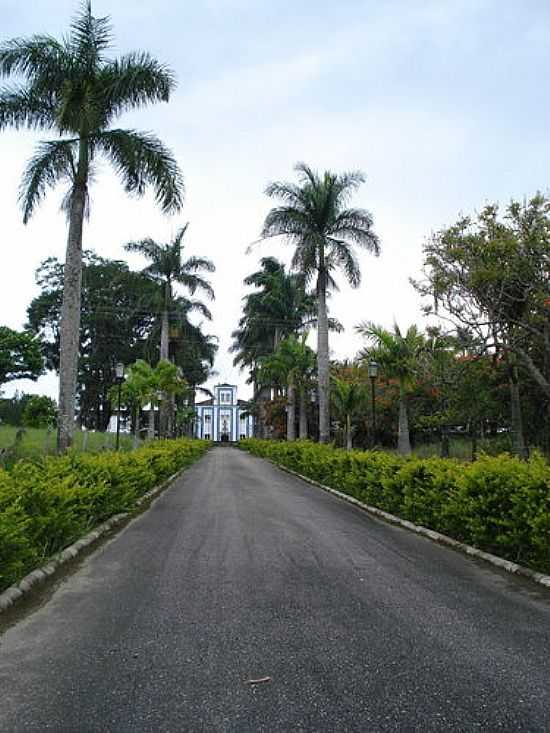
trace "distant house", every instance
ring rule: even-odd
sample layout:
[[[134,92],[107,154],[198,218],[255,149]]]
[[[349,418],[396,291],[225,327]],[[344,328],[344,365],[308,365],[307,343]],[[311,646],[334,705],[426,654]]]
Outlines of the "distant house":
[[[237,386],[228,384],[219,384],[214,389],[214,398],[197,403],[196,408],[197,418],[195,422],[195,437],[200,439],[211,440],[218,442],[235,442],[253,436],[254,425],[252,416],[246,413],[246,402],[237,398]]]

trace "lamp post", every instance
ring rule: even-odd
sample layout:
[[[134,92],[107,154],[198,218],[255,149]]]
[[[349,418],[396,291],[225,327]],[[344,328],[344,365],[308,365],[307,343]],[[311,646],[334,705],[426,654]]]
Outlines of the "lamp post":
[[[379,366],[377,362],[371,359],[368,364],[368,375],[371,381],[371,389],[372,411],[372,447],[376,446],[376,418],[375,395],[375,383],[378,373]]]
[[[119,451],[120,435],[120,423],[121,401],[121,388],[124,381],[124,364],[119,361],[116,365],[115,370],[116,382],[118,386],[118,399],[117,422],[116,445],[116,450]]]

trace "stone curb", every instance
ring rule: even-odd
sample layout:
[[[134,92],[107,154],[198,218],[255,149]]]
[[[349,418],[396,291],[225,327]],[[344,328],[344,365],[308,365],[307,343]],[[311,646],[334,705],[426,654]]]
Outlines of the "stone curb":
[[[44,582],[62,566],[75,558],[91,545],[95,544],[100,538],[132,515],[132,511],[115,515],[80,539],[51,558],[46,565],[32,571],[16,584],[10,587],[0,594],[0,614],[10,608],[18,601],[29,593],[33,587]],[[160,484],[147,492],[134,502],[136,508],[156,497],[189,467],[185,466]]]
[[[535,571],[469,545],[460,542],[448,536],[398,517],[382,510],[364,503],[342,492],[317,482],[271,460],[267,459],[276,467],[349,503],[387,522],[397,525],[415,533],[424,536],[437,543],[449,546],[465,554],[482,560],[507,572],[524,577],[538,584],[550,589],[550,576]]]

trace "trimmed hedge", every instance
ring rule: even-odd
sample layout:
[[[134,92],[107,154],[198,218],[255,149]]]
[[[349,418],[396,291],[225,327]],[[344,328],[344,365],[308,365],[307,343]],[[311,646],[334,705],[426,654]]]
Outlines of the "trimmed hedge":
[[[432,459],[405,458],[382,452],[347,451],[305,441],[280,442],[251,439],[239,442],[240,447],[374,506],[487,551],[546,573],[550,573],[550,465],[538,454],[525,463],[508,455],[480,457],[475,463],[466,464],[450,459]]]
[[[132,509],[137,499],[163,480],[192,463],[210,447],[205,441],[182,439],[174,441],[158,441],[130,453],[79,454],[71,453],[61,457],[48,457],[39,462],[19,461],[10,472],[0,469],[0,591],[4,590],[55,553],[65,548],[96,526],[115,514]]]

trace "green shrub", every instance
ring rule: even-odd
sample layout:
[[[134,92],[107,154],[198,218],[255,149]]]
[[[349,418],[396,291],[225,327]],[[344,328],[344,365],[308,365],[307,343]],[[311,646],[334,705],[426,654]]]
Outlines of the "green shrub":
[[[175,441],[158,441],[130,453],[106,453],[94,455],[73,452],[61,457],[48,457],[36,462],[22,461],[16,463],[11,471],[0,470],[0,592],[51,555],[69,545],[93,527],[115,514],[132,509],[137,498],[178,470],[189,465],[206,451],[210,444],[203,441],[182,439]]]
[[[477,462],[466,464],[451,459],[403,457],[383,452],[348,451],[306,441],[280,442],[251,439],[240,442],[240,447],[320,482],[349,494],[369,504],[414,522],[447,534],[457,539],[544,572],[550,572],[550,466],[541,456],[535,455],[526,463],[508,455],[482,456]]]

